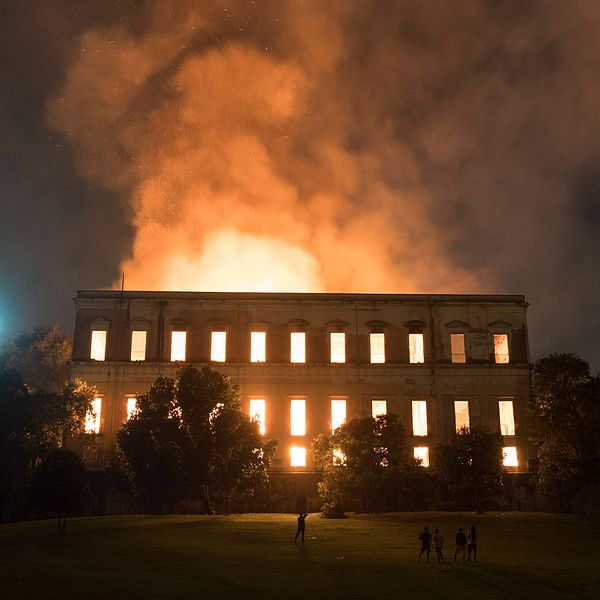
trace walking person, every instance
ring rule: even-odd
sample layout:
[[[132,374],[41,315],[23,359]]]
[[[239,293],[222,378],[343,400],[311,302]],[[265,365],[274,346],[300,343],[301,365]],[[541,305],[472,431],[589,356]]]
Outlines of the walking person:
[[[467,540],[466,536],[462,528],[459,528],[457,532],[455,537],[456,545],[454,556],[455,563],[457,559],[457,555],[461,554],[463,563],[465,560],[466,552]]]
[[[477,538],[476,529],[474,525],[472,525],[468,534],[468,556],[467,560],[471,561],[471,552],[473,555],[473,561],[476,561],[477,549]]]
[[[305,520],[308,515],[305,513],[299,513],[297,520],[298,525],[296,534],[294,542],[296,544],[298,536],[301,535],[302,544],[304,545],[305,524]]]
[[[438,563],[442,563],[446,562],[443,556],[443,550],[444,538],[443,536],[436,527],[433,534],[432,539],[436,553]]]
[[[429,557],[431,550],[431,544],[432,538],[426,525],[423,530],[419,534],[418,538],[421,543],[421,547],[417,562],[420,562],[421,557],[424,552],[426,552],[427,558],[427,562],[429,562]]]

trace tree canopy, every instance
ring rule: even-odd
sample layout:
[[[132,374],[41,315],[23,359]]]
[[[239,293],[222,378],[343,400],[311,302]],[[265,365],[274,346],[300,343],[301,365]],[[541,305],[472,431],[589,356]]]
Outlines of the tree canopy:
[[[537,361],[533,367],[531,404],[530,408],[532,440],[538,444],[538,467],[536,475],[536,482],[539,490],[546,495],[555,497],[566,506],[572,493],[590,484],[597,484],[600,477],[600,378],[591,374],[588,362],[573,354],[552,354]]]
[[[21,333],[13,340],[5,344],[0,353],[0,369],[14,369],[19,373],[23,381],[32,389],[59,392],[63,389],[68,377],[68,367],[71,355],[71,342],[60,330],[56,325],[52,327],[38,327]]]
[[[464,427],[454,434],[444,443],[440,443],[437,448],[438,466],[441,478],[445,481],[449,493],[454,503],[457,508],[472,509],[482,512],[487,499],[501,492],[502,488],[504,470],[502,464],[502,439],[500,435],[484,428],[474,427]]]
[[[23,381],[20,374],[14,369],[0,370],[0,506],[4,520],[10,519],[18,514],[22,497],[30,476],[36,464],[43,459],[50,449],[62,445],[65,436],[81,429],[94,396],[94,389],[80,381],[68,382],[60,392],[29,388]]]
[[[323,504],[323,513],[332,515],[339,514],[356,506],[365,511],[396,510],[410,502],[422,487],[424,473],[407,450],[404,428],[395,414],[386,414],[374,419],[370,417],[354,417],[331,433],[318,436],[313,443],[316,465],[322,472],[322,479],[318,488]]]
[[[138,410],[119,432],[117,437],[120,450],[139,498],[145,500],[148,509],[157,512],[168,510],[178,501],[186,499],[201,500],[207,513],[214,513],[213,498],[221,501],[230,500],[238,494],[251,494],[266,483],[268,466],[275,447],[275,441],[265,441],[259,433],[258,424],[252,421],[242,412],[238,387],[231,385],[228,378],[207,366],[198,369],[192,366],[184,366],[174,378],[158,377],[147,393],[138,396]]]

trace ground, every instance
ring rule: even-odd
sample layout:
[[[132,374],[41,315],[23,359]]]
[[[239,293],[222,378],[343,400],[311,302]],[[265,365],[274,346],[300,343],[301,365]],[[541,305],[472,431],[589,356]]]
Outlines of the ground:
[[[296,524],[295,515],[173,516],[129,516],[73,519],[68,522],[68,536],[58,537],[55,522],[43,521],[0,526],[0,597],[7,599],[81,598],[244,598],[255,599],[412,598],[509,599],[600,598],[600,517],[514,513],[490,513],[483,515],[456,513],[401,513],[384,515],[352,515],[348,520],[326,520],[313,513],[307,519],[305,547],[293,543]],[[479,561],[438,565],[433,555],[428,563],[416,563],[419,547],[417,536],[424,524],[440,528],[446,539],[445,556],[452,561],[454,532],[459,525],[468,528],[472,523],[478,527]]]

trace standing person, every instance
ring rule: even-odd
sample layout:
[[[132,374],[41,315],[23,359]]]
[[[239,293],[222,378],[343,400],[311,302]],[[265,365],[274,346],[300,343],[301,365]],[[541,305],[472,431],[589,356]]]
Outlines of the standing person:
[[[439,532],[438,528],[435,528],[432,538],[437,557],[438,563],[442,563],[446,562],[443,556],[443,549],[444,539],[443,535]]]
[[[464,563],[466,553],[467,539],[465,534],[462,528],[459,528],[457,533],[455,537],[456,545],[454,556],[454,560],[456,563],[457,555],[462,553],[462,560]]]
[[[299,513],[299,515],[297,519],[298,526],[297,531],[294,542],[296,544],[298,536],[301,534],[302,545],[303,544],[304,545],[305,524],[305,520],[307,516],[307,514],[303,513]]]
[[[473,553],[473,561],[476,561],[477,547],[477,538],[476,529],[474,525],[472,525],[468,534],[468,558],[467,560],[471,561],[471,553]]]
[[[418,558],[417,562],[420,562],[421,557],[424,551],[427,555],[427,562],[429,562],[429,557],[431,550],[431,542],[432,538],[426,525],[423,530],[419,534],[418,538],[421,543],[421,549]]]

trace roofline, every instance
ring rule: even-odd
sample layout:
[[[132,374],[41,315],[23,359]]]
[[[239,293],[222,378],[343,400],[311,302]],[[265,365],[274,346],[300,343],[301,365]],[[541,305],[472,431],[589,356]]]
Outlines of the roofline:
[[[433,303],[438,302],[479,302],[527,304],[524,295],[504,294],[390,294],[307,292],[225,292],[187,291],[149,291],[91,290],[78,290],[74,300],[83,299],[125,299],[170,300],[243,301],[295,301],[302,300],[325,301],[366,302],[404,302],[409,301]]]

